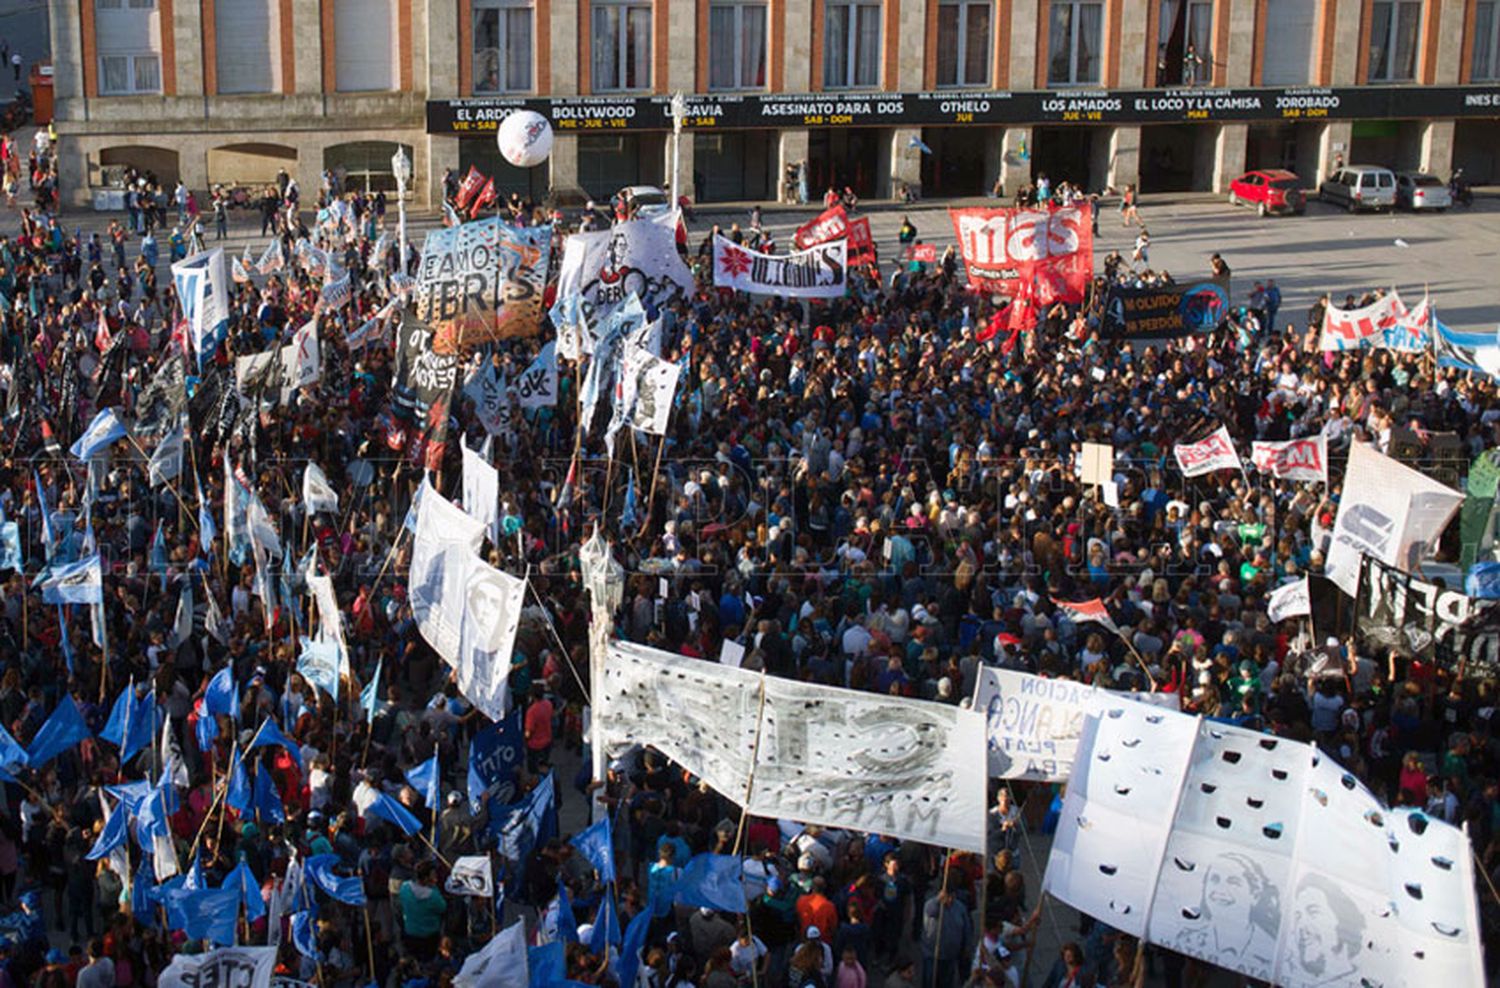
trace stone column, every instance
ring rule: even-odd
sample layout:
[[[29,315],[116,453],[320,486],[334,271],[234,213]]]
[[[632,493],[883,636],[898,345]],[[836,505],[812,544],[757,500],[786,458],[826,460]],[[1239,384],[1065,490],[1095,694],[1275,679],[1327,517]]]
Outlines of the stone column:
[[[199,96],[204,95],[203,35],[202,12],[201,4],[194,2],[180,2],[173,5],[173,23],[169,26],[174,35],[176,75],[176,95],[180,97]],[[188,171],[185,159],[183,165],[183,182],[190,188],[196,187],[187,178]],[[169,29],[167,25],[163,25],[163,30]]]
[[[1146,34],[1148,22],[1147,6],[1160,0],[1123,0],[1121,7],[1121,26],[1118,77],[1120,86],[1127,89],[1139,87],[1144,76],[1146,52],[1148,45]]]
[[[784,71],[783,77],[784,91],[795,93],[809,91],[811,84],[812,49],[812,5],[811,0],[783,0],[785,11],[785,41],[783,54],[772,53],[773,58],[779,57],[783,59]]]
[[[1328,81],[1330,85],[1339,86],[1356,85],[1360,53],[1361,20],[1364,8],[1363,0],[1332,0],[1336,5],[1334,29],[1332,78]]]
[[[1227,62],[1225,80],[1229,87],[1246,87],[1250,85],[1255,39],[1256,0],[1231,0],[1229,7],[1229,19],[1228,52],[1224,54],[1214,53],[1215,57]]]
[[[1032,132],[1030,127],[1009,127],[1004,130],[999,166],[999,174],[1002,180],[1004,197],[1008,199],[1014,197],[1021,187],[1029,182],[1031,177],[1031,162],[1029,156]]]
[[[549,182],[554,195],[580,192],[578,172],[578,138],[576,134],[568,133],[556,133],[554,139],[553,148],[548,160],[549,168]]]
[[[689,128],[684,128],[681,136],[679,162],[680,188],[679,195],[687,196],[696,201],[697,197],[694,178],[695,147],[694,132]],[[674,136],[668,129],[663,144],[663,162],[661,187],[671,195],[671,182],[673,163],[673,152]]]
[[[1121,191],[1129,184],[1139,184],[1139,164],[1141,141],[1141,128],[1137,126],[1117,126],[1111,131],[1108,143],[1108,160],[1104,171],[1105,185]],[[1091,180],[1096,169],[1091,168]]]
[[[49,20],[54,71],[53,84],[56,117],[59,121],[83,118],[82,107],[65,106],[65,101],[80,100],[84,97],[83,78],[82,30],[78,4],[62,0],[49,0]]]
[[[588,52],[580,49],[578,22],[579,13],[578,4],[589,0],[550,0],[550,40],[548,52],[539,52],[539,57],[550,57],[550,95],[576,95],[579,91],[579,63],[590,56]]]
[[[809,134],[805,128],[779,131],[777,163],[777,172],[774,177],[778,201],[787,201],[783,188],[787,166],[806,161],[809,155]],[[816,200],[818,195],[817,191],[809,187],[809,199]]]
[[[1038,22],[1040,2],[1027,1],[1011,4],[1011,13],[1009,87],[1014,90],[1029,90],[1034,88],[1038,61],[1047,57],[1046,49],[1037,50]]]
[[[1441,177],[1446,177],[1451,173],[1454,147],[1455,120],[1431,120],[1422,124],[1419,162],[1422,170]]]
[[[917,128],[894,128],[891,132],[890,171],[890,183],[889,196],[893,199],[899,199],[902,184],[909,186],[920,195],[921,188],[921,150],[909,146],[913,138],[921,139],[921,130]]]
[[[918,92],[924,88],[924,39],[926,35],[926,0],[886,0],[900,4],[898,13],[899,33],[897,44],[897,85],[902,92]]]
[[[1315,185],[1325,180],[1331,172],[1335,155],[1342,155],[1346,164],[1350,163],[1349,158],[1352,139],[1352,122],[1335,121],[1324,124],[1319,136],[1318,158]]]
[[[299,94],[320,94],[323,88],[321,15],[320,4],[311,0],[292,3],[293,56],[295,68],[295,91]]]
[[[1247,151],[1248,124],[1222,124],[1215,137],[1212,182],[1212,191],[1216,193],[1227,193],[1230,182],[1244,171]]]

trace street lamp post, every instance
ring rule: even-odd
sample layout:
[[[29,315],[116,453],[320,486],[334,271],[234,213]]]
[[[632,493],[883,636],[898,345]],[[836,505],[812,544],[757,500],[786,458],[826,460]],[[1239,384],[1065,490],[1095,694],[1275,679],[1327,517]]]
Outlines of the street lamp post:
[[[680,145],[683,123],[687,113],[687,100],[680,90],[671,98],[670,109],[673,125],[673,138],[671,180],[671,204],[673,209],[677,209],[680,202]]]
[[[400,146],[391,159],[393,174],[397,183],[398,209],[399,269],[404,275],[407,261],[407,234],[405,200],[407,185],[412,175],[412,163]]]

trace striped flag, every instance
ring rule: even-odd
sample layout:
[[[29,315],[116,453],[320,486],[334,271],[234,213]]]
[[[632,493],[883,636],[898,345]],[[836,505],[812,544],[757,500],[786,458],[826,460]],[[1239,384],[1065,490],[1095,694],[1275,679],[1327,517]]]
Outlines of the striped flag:
[[[1053,598],[1052,603],[1075,624],[1090,622],[1099,623],[1117,636],[1122,633],[1111,617],[1101,599],[1097,598],[1088,601],[1074,602],[1061,601]]]

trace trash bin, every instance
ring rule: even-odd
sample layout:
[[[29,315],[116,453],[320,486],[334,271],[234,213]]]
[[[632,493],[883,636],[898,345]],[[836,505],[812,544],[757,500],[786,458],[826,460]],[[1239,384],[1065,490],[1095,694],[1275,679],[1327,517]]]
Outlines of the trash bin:
[[[29,82],[32,96],[34,121],[37,126],[44,127],[52,123],[54,106],[53,81],[53,66],[49,61],[33,64],[30,71]]]

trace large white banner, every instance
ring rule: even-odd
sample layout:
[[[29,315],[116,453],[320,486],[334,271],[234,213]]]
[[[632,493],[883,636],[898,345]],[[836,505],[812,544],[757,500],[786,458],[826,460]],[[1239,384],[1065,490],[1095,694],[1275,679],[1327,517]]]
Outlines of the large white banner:
[[[1320,349],[1326,351],[1354,350],[1382,345],[1387,331],[1397,327],[1408,311],[1394,290],[1369,305],[1351,310],[1340,309],[1330,305],[1326,307],[1320,339]]]
[[[743,801],[753,768],[754,784],[747,809],[756,815],[892,835],[943,847],[982,851],[985,814],[984,718],[978,713],[950,706],[803,683],[675,655],[631,643],[609,645],[595,723],[610,750],[637,744],[653,746],[735,802]],[[758,722],[762,726],[757,756],[752,764]],[[759,717],[761,688],[765,690],[763,717]]]
[[[464,581],[468,574],[468,561],[475,556],[483,540],[485,525],[474,520],[430,486],[424,477],[408,580],[411,607],[419,630],[427,642],[450,665],[456,665],[459,653]]]
[[[494,722],[505,717],[509,697],[508,684],[513,647],[525,598],[525,581],[492,567],[475,556],[470,558],[463,578],[458,656],[454,664],[458,688],[473,705]]]
[[[273,947],[222,947],[206,953],[196,955],[176,954],[157,980],[160,988],[269,988],[278,949]]]
[[[1328,483],[1326,436],[1320,434],[1316,437],[1280,442],[1257,441],[1252,444],[1252,460],[1258,471],[1283,479]]]
[[[494,435],[502,433],[510,423],[512,411],[511,394],[505,381],[488,358],[483,360],[470,372],[463,386],[464,395],[474,402],[477,416],[488,434]]]
[[[634,292],[644,305],[657,308],[690,296],[695,289],[693,275],[677,251],[675,234],[679,216],[675,210],[661,216],[616,223],[607,231],[573,234],[565,240],[556,296],[560,300],[578,296],[582,315],[598,326]]]
[[[227,334],[230,312],[228,296],[229,279],[223,249],[215,248],[188,257],[171,265],[174,287],[184,318],[188,321],[193,347],[197,355],[200,369],[206,357],[211,357]]]
[[[999,778],[1054,782],[1067,780],[1071,774],[1090,699],[1097,688],[1072,680],[1045,678],[1021,672],[985,666],[979,670],[974,708],[985,716],[989,776]],[[1177,711],[1180,701],[1177,693],[1121,693],[1110,693],[1110,697],[1123,697]]]
[[[1425,551],[1439,537],[1463,499],[1463,495],[1370,447],[1356,442],[1351,447],[1331,543],[1326,555],[1325,573],[1346,595],[1356,596],[1362,553],[1405,572],[1411,572]]]
[[[839,298],[845,294],[847,286],[847,240],[839,240],[785,255],[764,254],[739,245],[715,234],[713,252],[714,286],[752,293],[800,298]]]
[[[462,448],[462,504],[464,512],[471,518],[483,525],[485,530],[492,532],[492,540],[499,534],[495,530],[499,515],[499,484],[498,471],[481,455],[464,444]]]
[[[1213,434],[1195,443],[1174,445],[1173,450],[1174,456],[1184,477],[1189,478],[1225,469],[1242,470],[1243,466],[1226,427],[1221,425]]]
[[[1467,837],[1460,831],[1415,811],[1386,809],[1351,775],[1312,746],[1100,696],[1088,716],[1044,881],[1047,892],[1124,932],[1260,980],[1292,988],[1482,984],[1478,921]]]

